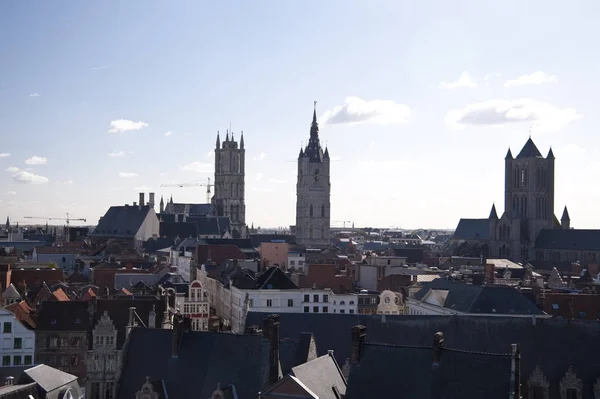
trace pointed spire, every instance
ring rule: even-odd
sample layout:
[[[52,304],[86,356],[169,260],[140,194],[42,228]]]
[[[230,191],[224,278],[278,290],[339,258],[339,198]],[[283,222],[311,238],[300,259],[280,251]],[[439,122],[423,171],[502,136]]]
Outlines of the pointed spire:
[[[567,208],[566,204],[561,218],[561,221],[570,221],[570,217]]]
[[[217,149],[221,148],[220,147],[220,138],[219,131],[217,131],[216,146]]]
[[[327,146],[324,153],[324,158],[329,158],[329,154]]]
[[[304,155],[304,151],[302,147],[301,147],[299,155],[299,157],[303,157]]]
[[[228,142],[229,140],[229,130],[226,130],[226,135],[225,142]]]
[[[495,206],[495,204],[493,204],[491,210],[489,217],[490,220],[497,220],[498,218],[497,212]]]
[[[510,148],[509,146],[505,159],[514,159]]]
[[[540,154],[539,150],[531,138],[530,136],[529,138],[524,146],[517,156],[516,158],[518,159],[527,158],[535,158],[542,157],[541,152]]]
[[[546,158],[549,159],[555,159],[555,157],[552,150],[552,147],[550,147],[548,154]]]
[[[173,204],[173,198],[171,193],[170,199],[170,203]]]
[[[244,141],[243,130],[241,131],[240,144],[240,149],[244,149]]]
[[[317,101],[314,101],[314,105],[313,118],[312,123],[315,124],[317,123],[316,111],[316,107]]]
[[[6,229],[9,229],[11,227],[9,217],[8,215],[6,219],[6,223],[5,225]]]

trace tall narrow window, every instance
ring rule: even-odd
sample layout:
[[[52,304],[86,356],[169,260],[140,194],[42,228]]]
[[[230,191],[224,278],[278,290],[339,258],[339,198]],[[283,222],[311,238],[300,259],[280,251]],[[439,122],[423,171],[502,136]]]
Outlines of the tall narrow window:
[[[309,211],[309,216],[312,217],[313,217],[313,206],[314,205],[310,204]]]
[[[526,169],[522,169],[524,170],[521,170],[520,182],[520,186],[522,187],[526,187]]]
[[[321,205],[321,217],[325,217],[325,206],[323,205]]]

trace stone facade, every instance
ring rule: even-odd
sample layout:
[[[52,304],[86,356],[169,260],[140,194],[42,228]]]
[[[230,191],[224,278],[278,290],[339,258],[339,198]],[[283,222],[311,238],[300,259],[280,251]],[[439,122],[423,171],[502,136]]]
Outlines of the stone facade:
[[[42,364],[42,363],[78,377],[81,383],[86,374],[86,358],[88,343],[86,330],[72,331],[45,331],[36,329],[35,358],[37,364]]]
[[[231,225],[231,232],[234,238],[244,238],[248,236],[248,230],[245,220],[245,152],[243,134],[242,132],[239,145],[234,139],[234,135],[232,131],[230,139],[228,130],[225,139],[221,145],[219,134],[217,134],[217,138],[215,152],[215,166],[214,195],[212,199],[212,203],[218,216],[225,216],[229,217]]]
[[[316,101],[310,132],[310,138],[307,146],[301,150],[298,159],[297,194],[296,221],[295,230],[297,243],[305,245],[326,245],[329,241],[330,217],[330,194],[331,190],[330,173],[330,159],[328,149],[323,150],[319,140],[319,132],[316,114]]]
[[[106,310],[92,332],[92,350],[88,350],[87,361],[87,368],[86,391],[91,399],[111,399],[115,398],[115,388],[120,374],[122,358],[121,350],[117,350],[117,330]]]

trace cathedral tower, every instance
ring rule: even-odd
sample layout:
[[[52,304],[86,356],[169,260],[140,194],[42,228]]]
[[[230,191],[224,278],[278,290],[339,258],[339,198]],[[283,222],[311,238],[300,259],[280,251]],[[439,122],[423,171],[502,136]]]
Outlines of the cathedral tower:
[[[330,159],[328,149],[323,150],[319,140],[319,132],[316,114],[316,101],[315,101],[309,141],[306,147],[300,150],[298,161],[297,192],[296,223],[296,239],[299,244],[309,245],[326,245],[329,241],[330,217]]]
[[[245,220],[245,154],[243,133],[242,131],[239,144],[235,141],[233,132],[227,131],[225,139],[221,145],[219,133],[217,135],[215,157],[214,195],[212,199],[212,203],[217,215],[229,217],[231,225],[232,234],[234,238],[244,238],[248,235]],[[231,132],[231,138],[228,136]]]

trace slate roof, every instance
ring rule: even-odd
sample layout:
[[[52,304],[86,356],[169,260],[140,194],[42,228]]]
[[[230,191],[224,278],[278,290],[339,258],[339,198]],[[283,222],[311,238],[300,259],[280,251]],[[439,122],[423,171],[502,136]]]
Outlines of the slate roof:
[[[309,313],[280,313],[280,337],[297,337],[302,331],[312,331],[318,344],[318,355],[324,355],[328,349],[332,349],[339,364],[344,364],[345,360],[351,357],[351,328],[359,323],[367,327],[367,342],[384,343],[391,345],[430,346],[434,334],[439,331],[444,333],[445,347],[480,352],[505,353],[512,343],[521,343],[521,375],[523,384],[538,364],[551,383],[550,399],[559,399],[558,386],[570,364],[585,384],[583,399],[594,399],[591,393],[591,387],[596,381],[600,367],[600,358],[589,354],[600,353],[600,322],[587,320],[541,319],[521,318],[498,316],[467,317],[463,316],[428,316],[406,315],[400,316],[360,315]],[[249,312],[245,325],[259,325],[269,313]],[[577,346],[556,344],[561,342],[578,342]],[[396,367],[397,363],[389,362],[388,367]]]
[[[111,206],[106,213],[101,219],[91,235],[92,236],[116,236],[129,238],[134,236],[139,230],[148,214],[154,211],[148,206],[135,206],[126,205],[122,206]]]
[[[223,216],[190,216],[185,219],[190,223],[194,224],[199,235],[217,235],[221,236],[230,229],[230,221],[229,217]]]
[[[332,353],[328,354],[293,368],[291,374],[296,377],[307,387],[321,399],[339,399],[335,393],[333,387],[335,387],[341,395],[346,395],[346,381]],[[380,398],[378,395],[372,395],[361,396],[361,398],[374,397]],[[367,389],[372,388],[371,382],[365,384]],[[395,373],[397,371],[392,368],[391,372]],[[398,393],[392,391],[389,393]]]
[[[210,258],[214,263],[220,264],[230,259],[246,259],[246,255],[235,245],[199,245],[196,250],[196,259],[198,264],[202,264],[206,262]]]
[[[162,238],[173,239],[177,237],[183,238],[188,237],[197,236],[198,234],[195,224],[187,222],[181,222],[161,221],[159,229],[159,236]]]
[[[390,399],[435,398],[494,399],[507,398],[510,390],[511,355],[506,351],[501,354],[482,354],[442,349],[438,368],[433,368],[433,349],[429,347],[407,347],[377,344],[364,344],[359,366],[351,369],[346,395],[346,399],[360,399],[367,398]]]
[[[36,330],[47,331],[87,331],[89,327],[88,302],[80,301],[45,301],[40,305],[42,306],[36,321],[37,326]]]
[[[529,138],[515,159],[535,158],[540,157],[544,158],[543,157],[531,138],[530,136]]]
[[[423,261],[424,249],[422,248],[412,248],[405,247],[401,248],[390,248],[394,256],[403,257],[407,257],[407,263],[419,263]]]
[[[448,309],[460,312],[472,314],[503,314],[526,315],[545,315],[542,311],[523,296],[519,291],[514,288],[505,286],[480,286],[449,280],[443,278],[439,278],[427,283],[423,283],[421,290],[414,294],[413,300],[423,300],[431,290],[447,290],[448,294],[443,306]]]
[[[57,369],[41,364],[25,370],[24,374],[39,385],[45,392],[50,392],[58,389],[72,382],[77,381],[77,377]]]
[[[119,384],[118,399],[133,398],[149,375],[152,380],[163,379],[169,396],[175,398],[210,398],[218,383],[222,386],[233,384],[240,398],[255,398],[268,380],[269,344],[262,336],[207,332],[184,332],[177,357],[172,357],[172,348],[173,330],[135,328],[131,333],[127,351],[124,355],[124,365]]]
[[[126,296],[115,299],[97,299],[96,311],[93,318],[93,324],[90,329],[90,337],[91,339],[91,332],[96,326],[96,325],[106,310],[117,331],[117,349],[121,349],[126,339],[126,330],[129,320],[129,307],[136,307],[135,311],[141,319],[144,324],[148,326],[150,312],[154,307],[156,315],[156,323],[155,328],[160,328],[162,324],[165,310],[165,302],[157,298],[151,299],[136,299],[136,296]],[[88,339],[91,350],[93,341]]]
[[[153,253],[166,248],[173,246],[174,242],[174,237],[162,237],[162,234],[160,234],[160,227],[159,232],[160,238],[152,238],[146,241],[142,244],[144,250],[149,253]],[[162,222],[161,225],[162,227]]]
[[[241,250],[246,249],[254,249],[251,239],[227,239],[225,238],[221,239],[217,239],[207,238],[202,240],[209,245],[234,245],[241,249]]]
[[[253,248],[258,248],[262,242],[283,241],[289,244],[296,244],[296,239],[295,235],[281,234],[251,234],[250,237],[252,244]]]
[[[212,204],[198,204],[176,203],[172,203],[168,202],[165,207],[164,213],[198,215],[210,215],[214,213],[214,209]]]
[[[0,397],[7,399],[40,399],[37,389],[37,383],[30,383],[28,384],[21,384],[9,386],[0,386]]]
[[[298,286],[278,267],[273,266],[269,268],[259,275],[256,280],[256,289],[278,289],[282,290],[291,289],[298,289]]]
[[[600,230],[566,229],[543,229],[540,232],[536,240],[535,247],[537,249],[550,249],[580,251],[600,251]]]
[[[452,237],[453,240],[464,240],[468,241],[475,240],[489,240],[489,219],[469,219],[461,218],[454,233]]]

